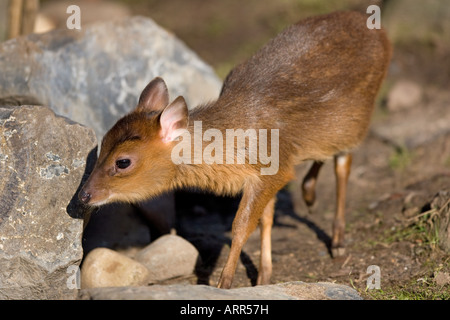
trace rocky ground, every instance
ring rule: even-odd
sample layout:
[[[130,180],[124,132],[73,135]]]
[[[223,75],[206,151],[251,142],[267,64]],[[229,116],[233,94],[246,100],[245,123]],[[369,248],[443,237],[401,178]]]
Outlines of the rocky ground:
[[[81,240],[84,252],[82,270],[88,266],[88,254],[98,247],[106,247],[139,261],[146,245],[157,243],[151,220],[133,207],[113,205],[94,213],[83,231],[80,217],[74,210],[84,210],[76,204],[76,189],[89,172],[82,172],[76,159],[88,155],[94,132],[79,134],[77,140],[86,150],[75,156],[64,139],[72,140],[73,120],[93,127],[97,136],[101,136],[118,116],[131,108],[146,81],[162,72],[174,90],[194,99],[206,90],[215,95],[220,83],[211,70],[173,37],[155,27],[159,46],[169,45],[167,49],[142,51],[155,25],[141,17],[117,24],[100,24],[75,35],[59,32],[43,37],[35,36],[3,44],[0,48],[0,62],[2,66],[0,101],[3,108],[0,113],[2,147],[0,154],[0,170],[6,179],[1,179],[0,246],[0,298],[66,298],[68,267],[79,265]],[[368,137],[354,153],[347,203],[346,254],[334,260],[330,254],[330,241],[335,199],[335,183],[332,162],[325,163],[320,174],[317,189],[317,205],[310,214],[301,199],[299,184],[310,164],[299,165],[296,179],[279,193],[272,236],[273,261],[272,294],[286,297],[285,288],[318,293],[312,298],[325,299],[340,297],[333,293],[344,285],[366,299],[450,299],[450,131],[448,57],[447,19],[425,19],[419,14],[450,16],[442,1],[436,0],[425,9],[400,0],[383,5],[383,16],[395,49],[389,74],[381,91]],[[233,1],[221,7],[221,1],[211,1],[208,5],[183,7],[186,1],[130,1],[128,14],[149,15],[184,40],[222,76],[238,61],[246,57],[282,27],[304,16],[332,10],[363,7],[360,1],[347,0],[332,8],[320,1],[301,7],[293,2],[267,2],[267,6]],[[114,292],[98,290],[78,292],[78,298],[145,297],[181,292],[188,295],[193,293],[181,285],[197,285],[199,297],[217,292],[207,287],[216,285],[229,250],[231,225],[239,200],[181,191],[150,205],[152,213],[176,209],[174,220],[176,233],[192,244],[199,252],[200,261],[182,276],[152,281],[153,285],[134,289],[124,288]],[[260,294],[248,288],[255,284],[259,262],[259,233],[255,232],[244,247],[233,284],[237,295]],[[371,266],[379,266],[381,289],[367,289]],[[126,33],[131,31],[136,37],[139,33],[139,45],[118,46],[112,35],[132,40]],[[58,258],[59,243],[67,244],[68,253],[77,250],[68,263]],[[44,107],[25,107],[12,111],[10,105],[40,104],[71,119],[60,119]],[[57,220],[62,215],[77,226],[57,228]],[[56,143],[51,143],[61,126],[69,128]],[[192,76],[206,81],[196,88]],[[131,56],[122,64],[120,50]],[[100,69],[83,73],[83,65]],[[36,141],[30,143],[28,135],[36,131]],[[40,126],[33,118],[46,120],[46,126]],[[49,229],[45,219],[56,222]],[[146,67],[145,76],[135,71]],[[147,270],[135,264],[144,275]],[[233,14],[233,24],[226,15]],[[410,27],[399,27],[401,21]],[[157,292],[147,292],[152,286]],[[45,249],[56,244],[56,249]]]

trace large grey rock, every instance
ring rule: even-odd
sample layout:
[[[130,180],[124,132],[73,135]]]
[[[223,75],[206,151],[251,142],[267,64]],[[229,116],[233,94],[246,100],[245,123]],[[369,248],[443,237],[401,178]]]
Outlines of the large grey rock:
[[[362,300],[361,296],[353,289],[347,286],[331,283],[306,283],[298,281],[271,285],[239,288],[226,290],[204,285],[168,285],[164,286],[158,285],[143,287],[101,288],[85,290],[81,290],[80,295],[80,299],[104,300],[112,299],[116,300]]]
[[[0,299],[66,299],[75,297],[77,284],[75,280],[75,274],[83,254],[81,241],[85,209],[73,198],[84,176],[85,167],[92,168],[92,150],[97,144],[94,131],[65,118],[57,116],[48,107],[34,106],[0,107],[0,278]]]
[[[81,31],[64,29],[51,31],[44,34],[35,34],[3,42],[0,47],[0,97],[11,96],[33,96],[43,104],[51,107],[56,113],[93,128],[99,138],[123,115],[136,105],[139,95],[149,81],[156,76],[164,77],[173,100],[177,95],[184,95],[190,107],[218,97],[221,83],[210,67],[173,35],[164,30],[148,18],[135,17],[111,22],[103,22],[83,27]]]

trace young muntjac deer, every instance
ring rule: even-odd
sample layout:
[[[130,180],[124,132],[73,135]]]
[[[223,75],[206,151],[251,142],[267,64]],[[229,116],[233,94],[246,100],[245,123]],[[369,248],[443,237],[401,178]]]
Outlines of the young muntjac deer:
[[[339,12],[327,15],[309,18],[287,28],[244,63],[232,70],[224,82],[221,94],[217,101],[188,110],[184,99],[180,96],[170,103],[166,85],[160,77],[152,80],[142,92],[136,109],[119,120],[103,138],[100,155],[93,171],[79,195],[81,201],[89,205],[96,206],[115,201],[135,202],[147,199],[176,188],[194,187],[222,194],[243,194],[232,227],[232,242],[230,252],[218,284],[222,288],[230,288],[242,247],[260,222],[261,233],[261,254],[257,284],[268,284],[272,273],[271,250],[271,234],[276,193],[294,177],[294,165],[306,160],[314,160],[313,165],[303,181],[303,197],[308,205],[314,204],[316,180],[322,161],[334,157],[337,182],[337,206],[331,243],[333,256],[342,254],[345,221],[344,217],[346,188],[351,162],[350,151],[362,141],[367,131],[376,96],[389,64],[391,49],[384,31],[366,28],[366,16],[353,12]],[[237,135],[231,136],[233,149],[224,151],[230,144],[229,129],[246,133],[243,139],[247,144],[236,147],[233,142]],[[252,150],[270,156],[279,162],[267,173],[268,161],[252,154]],[[200,123],[203,132],[195,132]],[[266,141],[257,144],[258,139]]]

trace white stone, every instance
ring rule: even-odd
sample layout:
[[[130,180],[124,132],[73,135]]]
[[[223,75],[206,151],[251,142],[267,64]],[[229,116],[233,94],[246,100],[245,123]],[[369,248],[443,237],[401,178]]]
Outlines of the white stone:
[[[135,286],[144,285],[147,283],[149,273],[147,268],[140,263],[132,259],[110,249],[104,248],[96,248],[87,255],[83,263],[81,270],[81,287],[84,289],[88,288],[107,287]]]

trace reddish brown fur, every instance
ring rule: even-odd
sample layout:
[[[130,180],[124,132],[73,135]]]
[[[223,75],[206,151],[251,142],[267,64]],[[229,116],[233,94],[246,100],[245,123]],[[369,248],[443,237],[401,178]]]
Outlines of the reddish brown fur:
[[[261,225],[261,261],[258,283],[269,283],[271,274],[270,239],[275,195],[294,175],[294,166],[304,160],[322,161],[335,155],[338,193],[337,211],[332,240],[333,249],[341,249],[343,244],[345,189],[351,162],[349,151],[362,141],[367,131],[376,96],[388,66],[391,52],[389,43],[383,30],[369,30],[366,26],[366,16],[352,12],[341,12],[307,19],[286,29],[248,60],[231,71],[224,83],[221,95],[217,101],[195,108],[188,113],[183,99],[179,98],[168,106],[167,88],[161,79],[154,79],[143,92],[136,110],[123,118],[106,134],[95,169],[80,194],[81,200],[95,206],[112,201],[137,201],[150,198],[170,189],[192,186],[221,194],[242,192],[242,199],[232,228],[233,238],[230,254],[219,282],[219,287],[230,288],[241,248],[260,221]],[[193,121],[202,121],[203,132],[211,127],[220,130],[225,138],[225,130],[233,128],[252,129],[279,129],[279,169],[276,175],[260,175],[261,164],[174,164],[171,160],[171,150],[176,144],[167,133],[177,128],[186,128],[193,134]],[[305,200],[314,202],[314,186],[320,165],[315,165],[304,184]],[[125,169],[117,168],[116,160],[131,159],[131,165]]]

